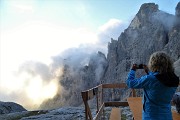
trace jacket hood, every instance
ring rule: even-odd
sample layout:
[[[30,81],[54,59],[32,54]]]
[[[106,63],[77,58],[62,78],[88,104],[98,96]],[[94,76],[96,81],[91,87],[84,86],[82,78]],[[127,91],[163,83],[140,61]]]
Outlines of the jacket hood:
[[[158,74],[154,76],[163,84],[168,87],[178,87],[179,83],[179,78],[173,73],[165,73],[161,74]]]

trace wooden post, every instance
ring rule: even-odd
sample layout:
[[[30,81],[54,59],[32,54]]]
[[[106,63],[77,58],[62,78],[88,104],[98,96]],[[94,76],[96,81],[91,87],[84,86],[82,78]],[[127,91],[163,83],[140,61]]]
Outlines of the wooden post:
[[[94,119],[94,120],[98,120],[103,119],[102,115],[102,113],[104,117],[104,107],[107,106],[128,106],[128,103],[127,102],[123,103],[125,102],[109,102],[104,103],[103,98],[103,89],[106,88],[125,88],[127,87],[125,83],[120,83],[122,84],[100,84],[100,85],[85,91],[82,91],[81,93],[82,97],[85,107],[85,116],[86,120],[93,120],[93,119],[90,108],[88,102],[88,100],[90,100],[94,98],[96,95],[97,105],[97,113]],[[133,93],[131,94],[134,96],[136,96],[135,91],[136,90],[132,90]]]
[[[136,93],[135,89],[132,89],[132,97],[136,97]]]
[[[90,117],[90,120],[94,119],[92,117],[92,116],[88,103],[88,92],[81,92],[83,100],[85,107],[85,114],[86,120],[88,120]],[[88,118],[88,116],[89,116],[89,117]]]
[[[100,107],[101,107],[102,103],[102,102],[102,85],[98,87],[98,111]]]

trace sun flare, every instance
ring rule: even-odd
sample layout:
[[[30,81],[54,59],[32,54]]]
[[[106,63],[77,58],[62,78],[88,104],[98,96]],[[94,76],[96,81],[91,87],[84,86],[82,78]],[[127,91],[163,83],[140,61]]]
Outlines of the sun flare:
[[[52,98],[56,95],[58,88],[58,86],[56,80],[52,80],[49,82],[48,83],[44,83],[42,79],[41,80],[40,76],[36,76],[38,77],[35,77],[32,79],[31,80],[26,88],[26,93],[29,99],[31,99],[31,102],[32,100],[34,104],[40,104],[46,99]]]

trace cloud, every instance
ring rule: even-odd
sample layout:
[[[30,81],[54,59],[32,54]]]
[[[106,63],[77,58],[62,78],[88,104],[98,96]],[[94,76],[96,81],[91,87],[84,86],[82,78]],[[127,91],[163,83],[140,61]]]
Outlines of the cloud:
[[[2,49],[3,50],[1,55],[3,59],[2,63],[1,70],[3,70],[3,77],[1,76],[0,86],[1,91],[5,95],[7,94],[12,95],[13,92],[17,103],[23,102],[16,96],[24,96],[25,101],[27,101],[22,104],[26,106],[28,102],[31,107],[36,104],[40,104],[44,100],[51,98],[56,94],[56,92],[61,86],[58,80],[59,76],[61,76],[62,72],[63,65],[66,64],[70,65],[74,70],[78,70],[79,68],[83,67],[89,63],[90,58],[93,54],[97,54],[97,50],[107,54],[107,47],[108,43],[111,39],[110,38],[114,38],[118,37],[123,30],[126,24],[116,19],[112,19],[99,28],[99,32],[97,33],[91,31],[85,28],[81,28],[75,29],[61,26],[57,26],[53,24],[48,23],[39,21],[34,21],[26,23],[19,27],[9,31],[3,31],[2,37],[3,43]],[[102,67],[99,67],[98,70],[102,70]],[[53,91],[47,91],[51,89]],[[4,97],[8,99],[8,97]],[[99,77],[96,78],[99,79]]]
[[[33,13],[34,11],[32,6],[24,5],[14,5],[14,7],[15,7],[17,12],[24,13],[28,13],[26,12],[30,13]]]
[[[78,38],[79,39],[81,44],[80,43],[78,47],[74,47],[66,49],[58,55],[53,57],[53,59],[55,63],[59,61],[63,61],[59,59],[67,59],[68,62],[69,60],[69,64],[73,65],[75,62],[77,66],[87,64],[89,59],[92,54],[97,53],[97,51],[100,51],[106,54],[107,52],[107,48],[108,42],[112,39],[110,38],[115,38],[119,37],[120,33],[125,29],[126,23],[116,19],[110,19],[108,22],[103,25],[99,27],[98,32],[97,34],[90,32],[89,31],[87,36],[86,29],[78,29],[75,34],[77,34]],[[84,42],[85,41],[87,42]]]
[[[8,7],[7,6],[8,11],[14,14],[31,14],[35,12],[35,8],[34,3],[35,5],[35,0],[30,0],[26,1],[22,0],[15,0],[11,1],[9,0],[4,2]]]
[[[168,32],[172,27],[175,21],[175,19],[174,15],[169,14],[163,11],[156,11],[158,12],[154,12],[152,18],[154,19],[151,19],[155,21],[153,22],[157,22],[157,21],[161,23],[165,28]]]
[[[117,27],[120,27],[118,26],[122,24],[122,21],[117,19],[110,19],[108,22],[103,25],[99,27],[99,30],[103,32],[104,31],[108,32],[106,31],[109,29],[113,29]]]
[[[99,41],[99,44],[103,44],[103,45],[108,43],[110,40],[112,38],[117,40],[121,33],[122,32],[123,32],[126,27],[127,29],[127,24],[128,26],[127,22],[124,22],[120,20],[116,19],[110,19],[108,22],[103,25],[99,27],[98,37]]]
[[[39,76],[44,80],[46,81],[52,79],[53,75],[52,76],[50,69],[49,71],[49,66],[47,66],[47,65],[40,62],[28,61],[27,61],[24,63],[19,67],[18,74],[22,74],[20,73],[25,71],[29,74],[33,76]]]

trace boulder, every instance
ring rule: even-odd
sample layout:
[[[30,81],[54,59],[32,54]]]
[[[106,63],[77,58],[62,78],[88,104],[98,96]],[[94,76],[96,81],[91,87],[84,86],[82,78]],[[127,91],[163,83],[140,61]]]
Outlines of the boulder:
[[[4,102],[0,101],[0,114],[5,114],[17,112],[26,111],[28,111],[24,108],[22,108],[24,107],[16,103],[12,102]]]

